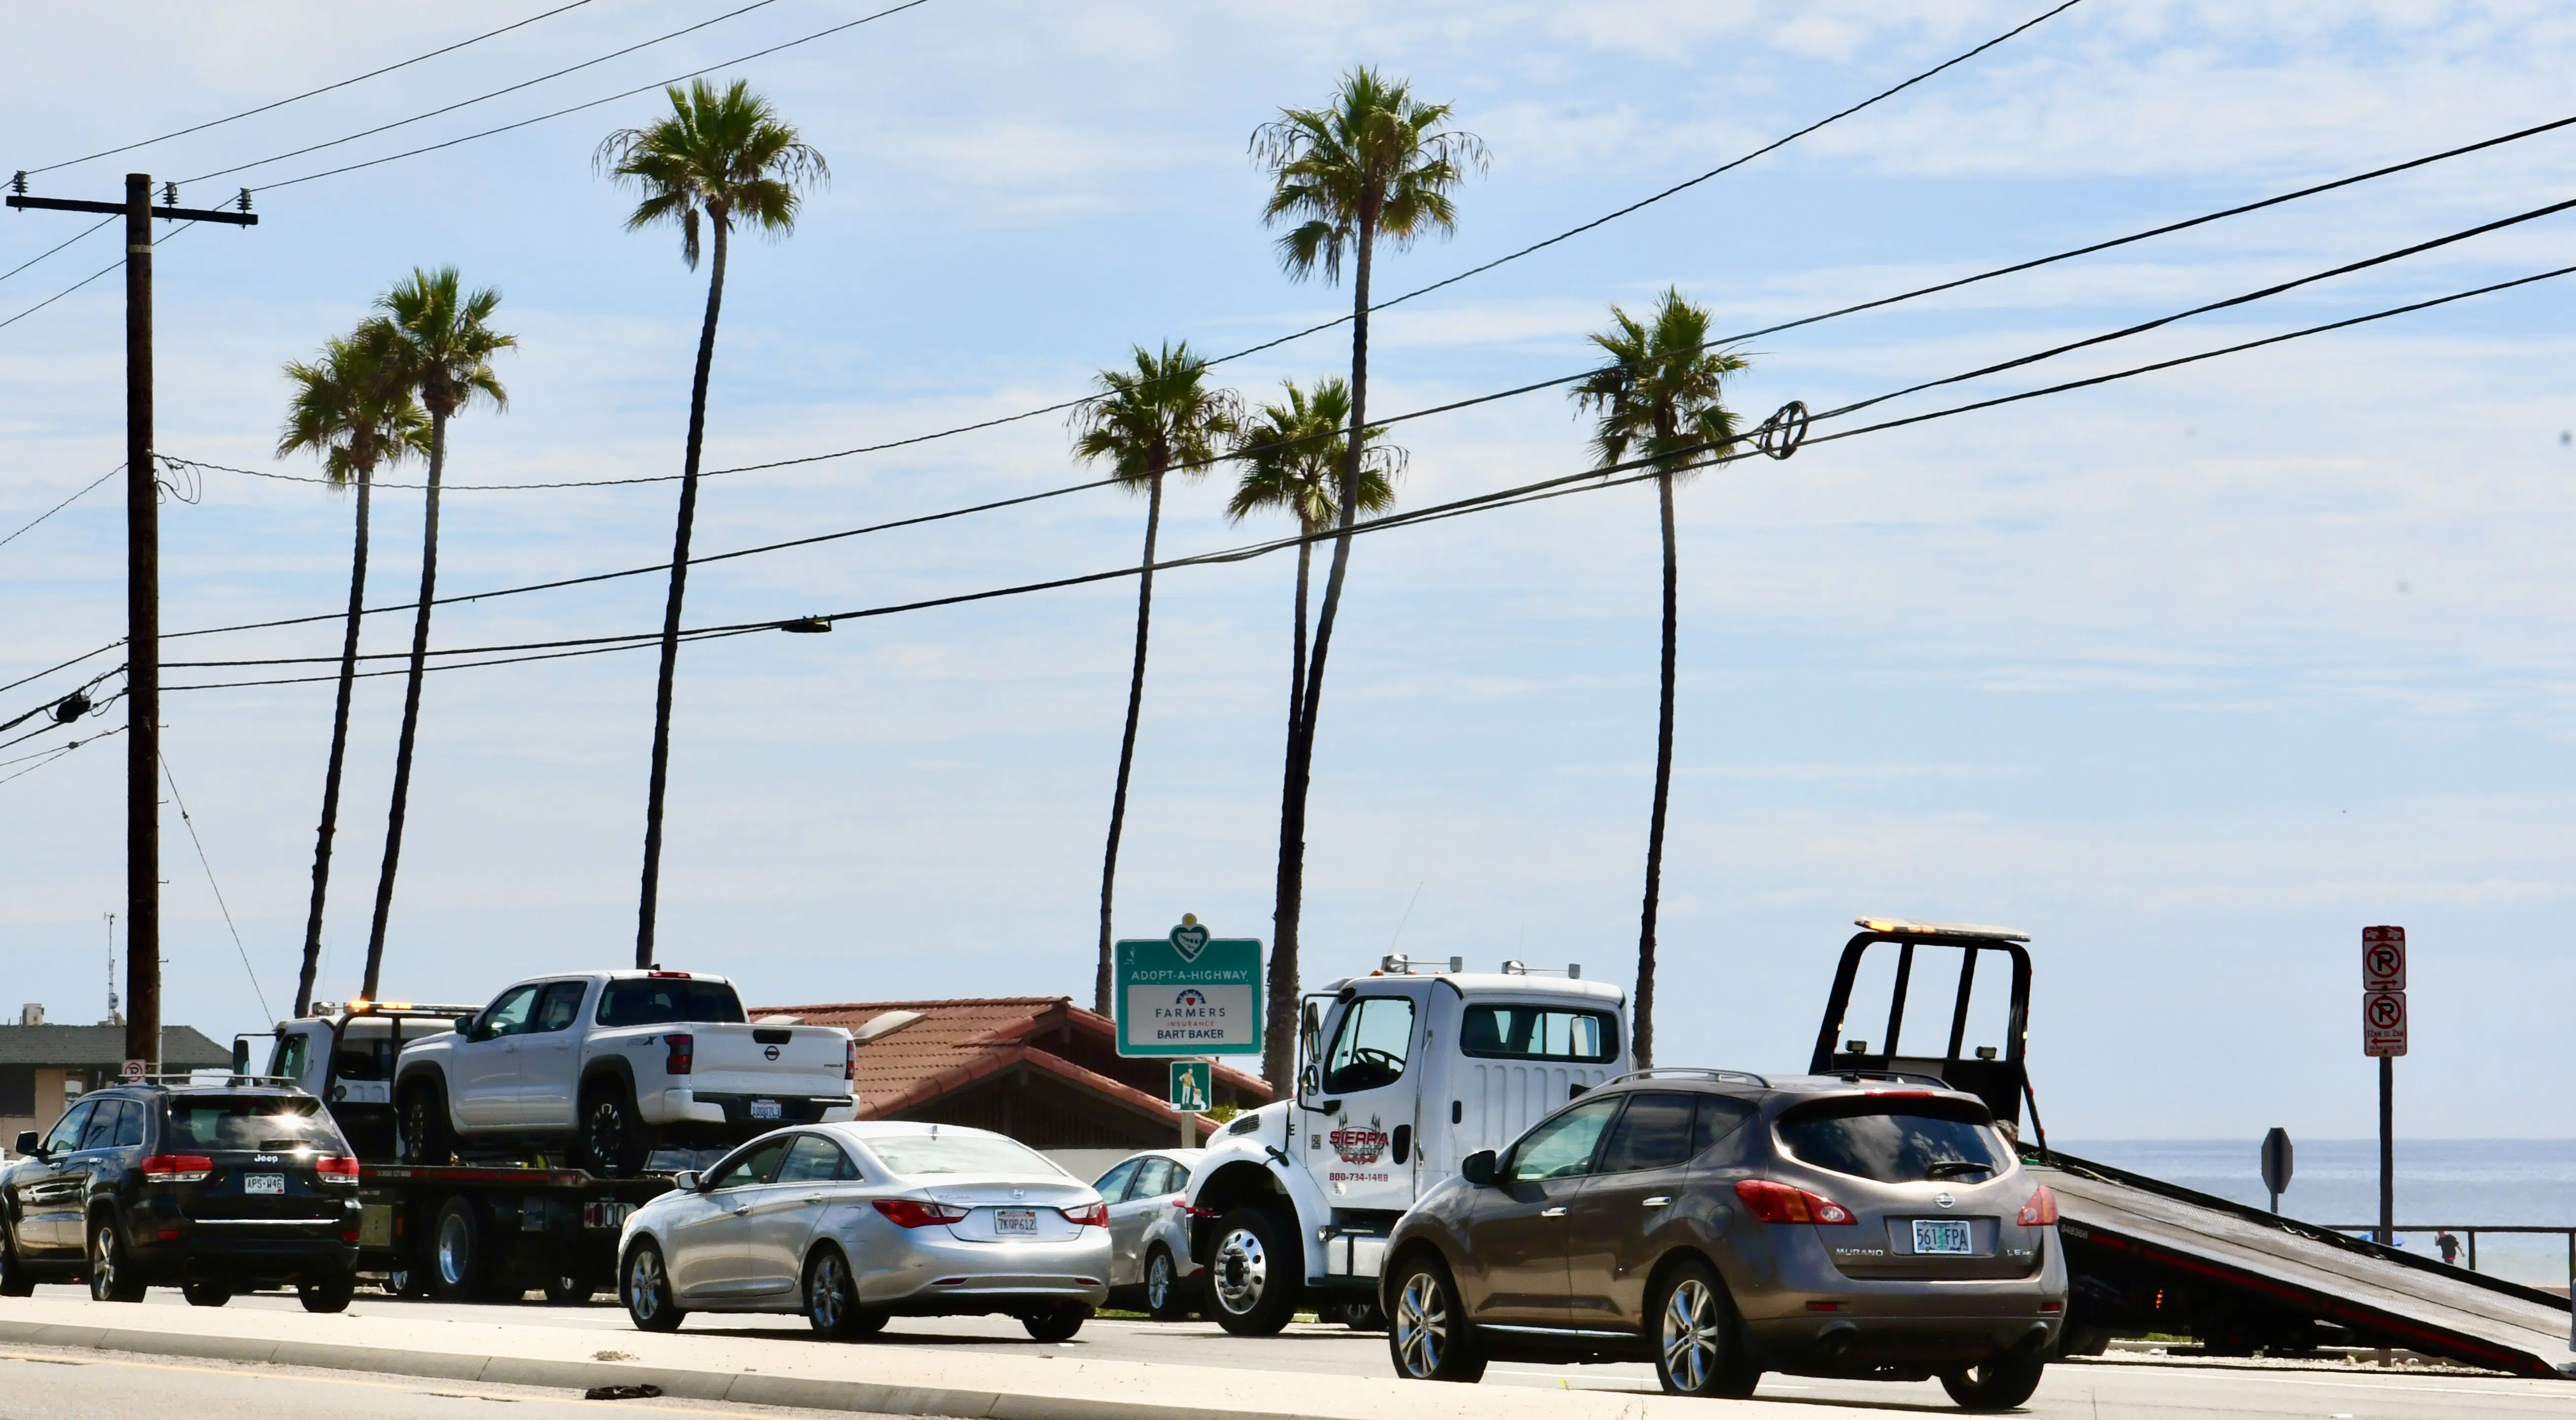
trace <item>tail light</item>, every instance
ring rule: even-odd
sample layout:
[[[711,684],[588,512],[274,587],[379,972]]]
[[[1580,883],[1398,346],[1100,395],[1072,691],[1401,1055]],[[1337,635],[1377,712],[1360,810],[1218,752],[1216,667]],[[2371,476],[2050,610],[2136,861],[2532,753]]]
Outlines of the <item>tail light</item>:
[[[209,1178],[214,1163],[209,1157],[184,1155],[152,1155],[142,1160],[140,1170],[148,1182],[163,1183],[198,1182]]]
[[[855,1037],[845,1040],[845,1081],[854,1086],[855,1082],[858,1049]]]
[[[873,1205],[879,1213],[899,1226],[910,1229],[965,1221],[969,1214],[968,1209],[932,1202],[899,1198],[874,1199]]]
[[[689,1075],[693,1072],[694,1054],[694,1036],[690,1033],[668,1033],[664,1038],[667,1050],[666,1073],[675,1076]]]
[[[1060,1209],[1067,1220],[1078,1226],[1108,1227],[1108,1211],[1106,1203],[1096,1202],[1083,1207]]]
[[[360,1164],[354,1156],[328,1155],[315,1159],[314,1167],[317,1179],[321,1183],[353,1187],[359,1182]]]
[[[1833,1226],[1858,1224],[1856,1215],[1843,1205],[1808,1191],[1767,1180],[1745,1179],[1735,1185],[1736,1194],[1757,1219],[1769,1223],[1804,1223]]]
[[[2054,1225],[2059,1222],[2059,1207],[2057,1198],[2047,1186],[2041,1184],[2019,1210],[2017,1221],[2021,1226],[2041,1226]]]

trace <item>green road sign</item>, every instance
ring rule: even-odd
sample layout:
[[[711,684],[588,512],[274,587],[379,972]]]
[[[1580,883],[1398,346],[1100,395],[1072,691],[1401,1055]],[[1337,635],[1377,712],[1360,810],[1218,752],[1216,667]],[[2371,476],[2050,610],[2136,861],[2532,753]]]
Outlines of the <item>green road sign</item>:
[[[1170,1085],[1168,1098],[1173,1110],[1190,1113],[1204,1113],[1212,1107],[1212,1063],[1204,1061],[1176,1061],[1170,1063]]]
[[[1262,1050],[1262,944],[1256,939],[1215,939],[1193,916],[1188,916],[1163,939],[1123,939],[1114,944],[1113,1010],[1117,1023],[1117,1051],[1124,1056],[1208,1056],[1259,1055]]]

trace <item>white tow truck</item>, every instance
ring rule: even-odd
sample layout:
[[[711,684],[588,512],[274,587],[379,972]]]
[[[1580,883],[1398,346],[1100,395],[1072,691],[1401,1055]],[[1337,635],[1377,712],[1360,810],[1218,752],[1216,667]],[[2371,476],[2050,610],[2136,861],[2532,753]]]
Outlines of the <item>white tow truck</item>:
[[[1506,961],[1497,973],[1468,973],[1459,957],[1438,965],[1390,955],[1376,972],[1327,984],[1302,1003],[1296,1096],[1239,1117],[1214,1138],[1180,1205],[1190,1211],[1192,1260],[1207,1269],[1209,1310],[1234,1335],[1273,1335],[1303,1306],[1362,1326],[1380,1324],[1375,1296],[1389,1229],[1418,1196],[1456,1172],[1466,1154],[1502,1147],[1566,1100],[1629,1070],[1625,993],[1614,985],[1581,980],[1579,965],[1551,973]]]

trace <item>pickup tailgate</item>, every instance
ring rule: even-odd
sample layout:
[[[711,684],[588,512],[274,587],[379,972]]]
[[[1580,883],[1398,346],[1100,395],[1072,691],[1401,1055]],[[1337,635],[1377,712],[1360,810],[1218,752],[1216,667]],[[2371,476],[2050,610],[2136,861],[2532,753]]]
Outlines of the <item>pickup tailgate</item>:
[[[694,1035],[694,1059],[691,1074],[669,1081],[701,1092],[802,1098],[847,1096],[850,1092],[847,1076],[847,1032],[833,1027],[698,1023],[669,1029]]]

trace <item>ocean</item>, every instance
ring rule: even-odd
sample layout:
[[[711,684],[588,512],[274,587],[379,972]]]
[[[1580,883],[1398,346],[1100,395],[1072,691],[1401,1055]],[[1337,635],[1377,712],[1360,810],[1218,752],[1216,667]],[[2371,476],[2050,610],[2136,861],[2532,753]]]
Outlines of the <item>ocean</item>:
[[[2576,1226],[2576,1140],[2400,1140],[2395,1145],[2395,1213],[2402,1247],[2436,1257],[2428,1225],[2516,1225]],[[2259,1208],[2269,1204],[2260,1169],[2260,1140],[2077,1140],[2052,1136],[2050,1143],[2066,1152]],[[2282,1214],[2324,1225],[2375,1223],[2378,1209],[2377,1140],[2294,1140],[2294,1177],[2281,1199]],[[2566,1286],[2570,1278],[2568,1244],[2563,1237],[2479,1237],[2479,1270],[2526,1283]]]

